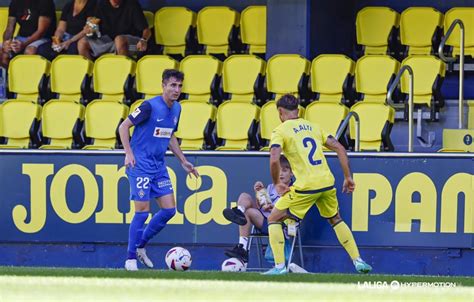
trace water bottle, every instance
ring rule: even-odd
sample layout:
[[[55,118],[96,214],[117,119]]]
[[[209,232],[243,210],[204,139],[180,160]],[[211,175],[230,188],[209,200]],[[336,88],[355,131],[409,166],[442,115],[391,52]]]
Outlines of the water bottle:
[[[266,189],[264,187],[256,192],[256,198],[260,205],[261,206],[265,205],[266,204],[271,204],[271,200]]]

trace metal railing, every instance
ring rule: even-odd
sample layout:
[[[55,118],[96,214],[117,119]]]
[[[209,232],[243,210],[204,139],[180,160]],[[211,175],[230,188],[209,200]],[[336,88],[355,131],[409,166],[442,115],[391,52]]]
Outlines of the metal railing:
[[[446,57],[443,52],[445,44],[452,33],[457,24],[460,28],[460,50],[459,73],[459,106],[458,111],[459,119],[458,128],[462,130],[464,123],[463,104],[464,76],[464,46],[465,38],[464,23],[459,19],[455,19],[452,23],[445,35],[442,39],[438,49],[438,53],[440,58],[447,63],[455,62],[456,58],[452,57]]]
[[[356,125],[355,144],[355,151],[358,152],[360,151],[360,120],[358,114],[355,112],[351,111],[346,117],[336,133],[336,140],[340,140],[339,139],[343,133],[347,126],[352,116],[354,117]]]
[[[410,79],[409,85],[408,114],[408,126],[409,130],[408,139],[408,152],[413,152],[413,110],[414,104],[413,100],[414,94],[414,78],[413,69],[407,65],[403,65],[399,71],[394,81],[390,87],[387,94],[387,101],[391,104],[393,104],[393,94],[400,81],[402,76],[405,71],[408,71]]]

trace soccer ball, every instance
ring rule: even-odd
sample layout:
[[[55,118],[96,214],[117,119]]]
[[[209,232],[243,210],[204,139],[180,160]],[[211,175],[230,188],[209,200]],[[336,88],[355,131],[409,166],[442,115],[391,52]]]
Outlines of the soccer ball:
[[[187,270],[191,266],[192,260],[190,252],[186,249],[181,247],[173,247],[167,252],[165,257],[165,261],[169,269],[177,271],[183,271]]]
[[[236,258],[229,258],[222,263],[222,268],[221,266],[222,271],[227,272],[242,272],[246,271],[246,266],[240,259]]]

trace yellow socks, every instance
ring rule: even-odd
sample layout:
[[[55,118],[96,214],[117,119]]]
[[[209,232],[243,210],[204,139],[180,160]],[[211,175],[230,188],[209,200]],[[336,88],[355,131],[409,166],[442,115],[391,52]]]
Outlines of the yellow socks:
[[[268,227],[269,233],[269,239],[270,243],[273,253],[275,261],[275,265],[282,264],[284,265],[285,263],[284,247],[285,241],[284,237],[281,223],[270,223]]]
[[[351,231],[348,227],[344,221],[340,221],[333,226],[333,228],[340,243],[348,253],[352,260],[356,259],[360,257],[359,253],[358,248],[354,239]],[[272,248],[273,250],[273,246],[272,244]]]

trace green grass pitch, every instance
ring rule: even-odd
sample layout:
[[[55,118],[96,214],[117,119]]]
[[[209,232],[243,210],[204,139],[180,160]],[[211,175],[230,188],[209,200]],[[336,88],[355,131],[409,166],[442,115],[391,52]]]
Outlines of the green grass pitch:
[[[142,270],[138,272],[127,272],[123,270],[107,269],[41,268],[15,267],[0,267],[0,301],[163,301],[341,301],[474,301],[474,277],[463,277],[376,275],[330,274],[291,274],[284,276],[263,276],[257,273],[226,273],[214,271],[198,271],[178,272],[154,270]],[[450,283],[449,287],[440,286]]]

